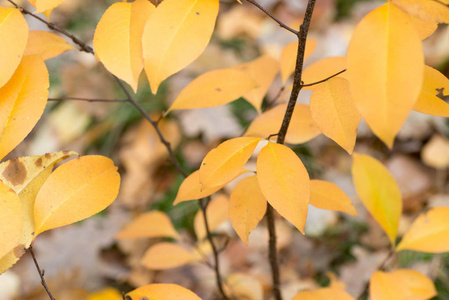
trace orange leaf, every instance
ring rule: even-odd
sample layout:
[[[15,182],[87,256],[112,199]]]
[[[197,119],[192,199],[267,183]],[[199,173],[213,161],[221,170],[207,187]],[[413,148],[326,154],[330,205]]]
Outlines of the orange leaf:
[[[224,195],[217,195],[209,204],[207,208],[207,218],[210,232],[212,232],[221,224],[229,219],[229,198]],[[203,214],[202,210],[199,210],[195,217],[194,222],[194,228],[196,236],[198,241],[202,241],[206,237],[207,233],[205,227]]]
[[[420,215],[414,222],[397,247],[397,251],[406,250],[411,250],[424,252],[437,253],[445,252],[449,251],[449,225],[448,221],[449,215],[449,207],[437,207],[432,209],[425,214]]]
[[[28,26],[26,20],[18,9],[0,7],[0,41],[2,41],[0,44],[0,87],[4,86],[10,79],[21,61],[27,43],[28,35]]]
[[[426,21],[421,19],[417,17],[411,16],[411,19],[421,39],[423,40],[425,39],[434,33],[438,27],[438,24],[435,22]]]
[[[353,155],[354,159],[352,167],[352,174],[354,183],[358,194],[364,205],[374,218],[381,226],[388,236],[392,245],[394,246],[400,217],[402,212],[402,200],[400,191],[393,177],[381,163],[373,158],[365,155],[354,153]]]
[[[296,104],[288,131],[286,137],[285,142],[291,144],[299,144],[304,143],[312,139],[321,133],[313,121],[312,118],[309,106],[302,104]],[[280,127],[281,127],[287,106],[287,104],[281,104],[263,113],[254,119],[245,133],[245,136],[255,136],[263,138],[266,138],[270,135],[278,133]]]
[[[252,277],[242,273],[235,273],[226,278],[226,285],[229,289],[231,294],[235,299],[254,300],[264,300],[263,293],[263,287],[260,281]]]
[[[64,0],[34,0],[36,9],[36,12],[43,12],[47,11],[52,10],[61,4]]]
[[[230,181],[238,176],[253,153],[257,145],[261,139],[252,137],[239,137],[224,142],[209,152],[203,160],[199,172],[199,179],[204,188],[222,185]]]
[[[177,244],[166,242],[161,242],[149,248],[142,259],[141,264],[147,268],[153,270],[162,270],[166,269],[175,268],[183,265],[197,260],[196,256],[191,252],[185,249]]]
[[[252,176],[243,179],[237,184],[231,194],[230,201],[229,218],[234,229],[244,244],[248,245],[248,238],[253,228],[254,230],[265,214],[267,205],[267,201],[263,195],[256,176]]]
[[[67,51],[75,48],[62,38],[55,34],[47,31],[42,31],[34,30],[29,32],[27,45],[25,50],[24,55],[39,55],[45,60],[55,57]]]
[[[444,1],[414,0],[390,0],[393,4],[397,6],[407,13],[413,16],[421,19],[428,22],[439,23],[449,23],[449,7],[447,7],[448,3],[444,3]]]
[[[344,291],[340,289],[336,288],[322,288],[311,291],[302,291],[296,295],[294,296],[292,300],[327,300],[331,299],[346,300],[355,300],[355,298],[354,298]]]
[[[352,215],[356,216],[358,215],[349,197],[335,184],[330,182],[319,180],[311,180],[311,187],[310,204],[318,208],[329,210],[340,211]]]
[[[145,238],[166,237],[170,237],[175,239],[179,238],[179,235],[173,226],[169,217],[164,213],[160,211],[152,211],[142,214],[135,219],[116,235],[116,239],[128,239]]]
[[[283,50],[281,54],[280,63],[281,72],[282,78],[284,84],[290,76],[294,71],[296,66],[296,62],[298,47],[298,40],[287,45]],[[308,39],[306,43],[305,53],[304,56],[304,61],[312,54],[316,47],[317,43],[315,39]]]
[[[257,88],[257,82],[246,73],[231,67],[230,69],[224,69],[216,70],[205,73],[198,77],[182,90],[166,113],[178,109],[194,109],[219,106],[229,103],[243,96],[248,92]]]
[[[5,185],[0,181],[0,234],[1,238],[0,243],[0,258],[2,258],[12,249],[17,245],[21,236],[22,232],[23,221],[22,206],[19,198],[17,194],[12,189]]]
[[[93,41],[97,56],[99,59],[110,72],[126,82],[133,88],[135,93],[137,90],[139,76],[143,69],[143,65],[142,38],[145,25],[148,18],[155,10],[154,4],[146,0],[138,0],[132,3],[119,2],[114,4],[108,8],[97,25]]]
[[[418,100],[413,108],[415,110],[422,113],[439,116],[449,117],[449,104],[443,100],[441,98],[437,97],[438,93],[437,89],[443,89],[445,93],[449,92],[449,79],[444,75],[437,70],[429,66],[425,66],[424,73],[424,77],[422,89],[420,94]]]
[[[219,6],[219,0],[164,0],[157,8],[157,9],[149,18],[145,26],[143,37],[143,51],[145,71],[149,80],[152,92],[156,93],[161,82],[171,75],[183,69],[199,56],[204,50],[209,42],[214,28]]]
[[[442,170],[446,169],[449,165],[449,140],[445,137],[438,134],[435,134],[424,146],[421,153],[421,158],[424,164],[434,168]]]
[[[72,160],[64,164],[55,170],[49,177],[40,190],[35,201],[34,214],[36,231],[35,236],[47,230],[63,226],[82,220],[95,214],[101,211],[111,204],[117,196],[120,182],[120,177],[112,161],[108,158],[101,156],[85,156],[78,159]]]
[[[43,112],[47,102],[49,82],[49,76],[44,62],[40,56],[25,56],[22,61],[9,81],[0,90],[0,103],[2,108],[0,112],[0,159],[6,155],[20,143],[30,132],[40,118]]]
[[[271,56],[265,55],[251,62],[242,64],[234,67],[244,72],[257,83],[258,87],[250,91],[243,96],[246,100],[254,106],[259,113],[261,110],[261,105],[266,94],[271,84],[279,71],[279,63],[273,58]]]
[[[358,124],[360,123],[361,118],[360,114],[355,106],[350,93],[348,81],[342,78],[332,78],[315,89],[310,100],[310,108],[313,120],[323,134],[332,139],[350,154],[352,153],[356,140]]]
[[[350,42],[347,55],[348,63],[347,74],[350,84],[352,96],[359,111],[375,134],[391,149],[395,137],[417,100],[422,86],[424,67],[424,59],[421,40],[409,16],[389,2],[367,14],[357,26]]]
[[[302,79],[305,84],[309,84],[317,82],[325,79],[346,69],[347,68],[346,57],[335,56],[337,57],[328,57],[321,60],[307,67],[304,71],[302,75]],[[314,90],[324,83],[320,84],[314,85],[309,87],[305,87],[302,89],[309,90]],[[346,72],[344,72],[337,76],[337,77],[346,79]]]
[[[152,300],[171,300],[175,299],[190,300],[202,300],[199,297],[189,290],[175,284],[152,284],[145,286],[141,287],[127,294],[132,300],[141,300],[146,297]]]
[[[307,171],[298,156],[289,148],[283,145],[270,143],[261,150],[257,160],[257,176],[261,190],[267,200],[278,212],[282,216],[290,222],[304,234],[304,229],[306,221],[310,192],[310,181]]]

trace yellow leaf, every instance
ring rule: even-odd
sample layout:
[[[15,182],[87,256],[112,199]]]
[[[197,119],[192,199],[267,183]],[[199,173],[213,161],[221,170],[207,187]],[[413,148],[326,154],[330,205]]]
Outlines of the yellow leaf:
[[[175,239],[179,238],[179,235],[173,226],[169,217],[164,213],[160,211],[150,211],[139,216],[129,224],[121,231],[116,235],[116,239],[130,239],[143,238],[166,237],[170,237]]]
[[[229,276],[226,280],[226,287],[229,288],[230,293],[229,294],[233,296],[232,298],[244,300],[264,300],[263,293],[263,288],[261,282],[254,278],[245,274],[241,273],[236,273]]]
[[[5,185],[0,181],[0,237],[1,235],[0,244],[0,259],[4,256],[12,249],[18,244],[20,238],[22,233],[23,221],[22,206],[19,198],[17,194],[12,189]]]
[[[311,187],[310,204],[316,207],[323,209],[329,210],[340,211],[352,215],[356,216],[358,215],[350,199],[336,184],[329,182],[321,180],[311,180]]]
[[[209,204],[207,208],[207,218],[210,232],[212,232],[221,224],[229,219],[229,198],[224,195],[217,195]],[[205,227],[203,214],[202,210],[199,210],[195,217],[194,222],[194,228],[196,236],[198,241],[202,241],[207,235]]]
[[[263,195],[256,176],[251,176],[240,181],[235,187],[231,194],[230,201],[229,218],[234,229],[245,245],[247,245],[249,235],[253,229],[254,230],[265,214],[267,205],[267,201]]]
[[[352,96],[359,111],[375,134],[391,149],[396,135],[416,102],[422,86],[424,67],[424,59],[421,40],[409,16],[389,2],[367,14],[357,26],[352,37],[347,54],[348,63],[347,74],[350,84]]]
[[[36,197],[41,187],[50,175],[55,165],[64,159],[77,154],[71,151],[62,151],[60,152],[50,153],[40,156],[36,156],[22,157],[4,162],[0,164],[0,180],[7,186],[14,190],[19,197],[22,207],[23,223],[23,227],[18,245],[0,260],[0,274],[17,262],[24,253],[24,249],[28,248],[33,239],[35,229],[34,224],[34,205]]]
[[[449,140],[446,138],[437,134],[430,139],[423,148],[421,155],[423,162],[427,165],[434,168],[444,170],[449,166]]]
[[[402,299],[425,300],[437,295],[433,282],[427,277],[417,271],[405,269],[400,269],[390,273],[386,273],[382,271],[377,271],[371,276],[370,285],[370,298],[373,300],[395,300]]]
[[[285,142],[291,144],[297,144],[304,143],[312,139],[321,133],[318,128],[313,122],[309,106],[302,104],[296,104],[288,131],[286,137]],[[257,136],[262,138],[266,138],[272,134],[277,134],[282,124],[287,106],[287,104],[281,104],[263,113],[254,119],[245,133],[245,136]]]
[[[306,221],[310,194],[310,182],[308,173],[298,156],[289,148],[283,145],[270,143],[260,151],[257,161],[257,176],[261,190],[268,202],[277,210],[279,214],[285,218],[304,234],[304,229]]]
[[[346,57],[335,56],[337,57],[328,57],[321,60],[307,67],[304,71],[302,75],[302,79],[305,84],[309,84],[317,82],[325,79],[341,71],[345,70],[347,66],[346,61]],[[320,84],[314,85],[309,87],[305,87],[302,89],[309,90],[314,90],[324,83]],[[345,78],[346,80],[346,72],[344,72],[336,77]]]
[[[298,40],[287,45],[283,50],[281,54],[280,61],[280,65],[282,80],[284,84],[293,72],[294,72],[296,65],[298,46]],[[312,54],[316,47],[317,43],[315,39],[307,39],[306,45],[304,59],[305,60]]]
[[[109,7],[103,15],[96,28],[93,42],[96,52],[98,58],[110,72],[126,82],[133,88],[134,92],[137,92],[139,76],[143,69],[143,63],[142,40],[143,32],[147,19],[155,10],[154,5],[147,0],[138,0],[132,3],[118,2]]]
[[[449,225],[448,221],[449,215],[449,207],[437,207],[432,209],[425,214],[420,215],[414,222],[397,247],[397,251],[406,250],[411,250],[424,252],[437,253],[445,252],[449,251]]]
[[[354,298],[344,291],[340,289],[336,288],[321,288],[316,290],[310,291],[302,291],[293,297],[292,300],[327,300],[331,299],[346,300],[355,300],[355,298]]]
[[[261,139],[252,137],[239,137],[224,142],[209,152],[203,160],[199,172],[199,179],[204,188],[223,185],[231,180],[241,173],[242,169],[253,153],[257,145]]]
[[[197,260],[195,255],[191,252],[176,244],[168,242],[161,242],[149,248],[142,259],[141,264],[147,268],[153,270],[161,270],[179,267],[185,264],[193,262]]]
[[[2,41],[0,44],[0,87],[4,86],[10,79],[21,61],[26,45],[28,37],[28,26],[26,21],[18,9],[0,7],[0,41]]]
[[[214,28],[219,6],[219,0],[164,0],[157,8],[157,9],[149,18],[145,26],[143,37],[143,51],[145,71],[149,80],[152,92],[156,93],[161,82],[171,75],[183,69],[199,56],[204,50],[209,42]]]
[[[45,60],[55,57],[67,51],[75,48],[62,38],[53,33],[46,31],[41,31],[35,30],[29,32],[27,45],[25,50],[24,55],[39,55]]]
[[[226,183],[222,185],[211,187],[205,187],[204,189],[199,180],[199,169],[190,175],[184,180],[179,189],[175,200],[173,206],[181,202],[192,200],[200,199],[208,196],[214,193],[222,188]],[[240,175],[239,173],[236,177]]]
[[[438,27],[438,23],[434,22],[425,21],[419,18],[411,16],[411,19],[422,41],[434,33]]]
[[[246,73],[236,69],[230,68],[211,71],[203,74],[198,77],[182,90],[166,113],[178,109],[194,109],[219,106],[236,100],[257,87],[257,82],[255,81]]]
[[[254,89],[243,95],[244,98],[255,107],[258,112],[262,111],[261,110],[261,105],[266,94],[271,84],[279,71],[279,63],[273,58],[271,56],[265,55],[251,62],[242,64],[234,67],[242,71],[243,71],[251,77],[257,83],[258,87]]]
[[[400,191],[395,180],[385,167],[378,161],[371,157],[362,154],[354,153],[353,155],[354,159],[352,167],[352,174],[354,183],[358,194],[361,200],[367,209],[384,230],[388,236],[392,245],[394,246],[400,217],[402,212],[402,200]]]
[[[444,89],[443,92],[448,94],[449,90],[449,79],[444,75],[437,70],[429,66],[425,66],[424,73],[424,78],[421,92],[417,101],[413,109],[419,112],[432,115],[447,117],[449,117],[449,104],[437,96],[438,94],[438,89]]]
[[[47,11],[52,10],[61,4],[64,0],[35,0],[36,13],[37,12],[43,12]]]
[[[335,274],[336,273],[330,272],[326,272],[326,276],[328,277],[330,281],[329,288],[336,289],[344,290],[346,289],[346,285],[343,281],[339,280]]]
[[[151,284],[146,286],[141,287],[127,294],[132,300],[142,300],[142,298],[146,297],[152,300],[171,300],[175,299],[190,300],[202,300],[199,297],[189,290],[175,284]]]
[[[0,159],[6,155],[20,143],[30,132],[40,118],[46,105],[48,95],[49,79],[48,73],[44,62],[40,56],[25,56],[22,61],[9,81],[0,90],[0,105],[2,108],[0,111]]]
[[[123,298],[122,294],[120,292],[113,288],[106,288],[102,290],[91,294],[88,296],[87,300],[122,300]]]
[[[310,100],[310,109],[313,120],[323,134],[333,140],[343,148],[351,155],[354,148],[356,140],[358,124],[360,123],[361,118],[360,114],[354,104],[350,91],[348,80],[341,78],[332,78],[318,87],[314,90]]]
[[[448,3],[442,3],[445,1],[421,0],[390,0],[392,3],[407,13],[413,16],[421,19],[428,22],[439,23],[449,23],[449,7],[447,7]]]
[[[47,230],[63,226],[82,220],[95,214],[101,211],[111,204],[117,196],[120,182],[120,177],[112,161],[106,157],[92,155],[69,161],[58,168],[51,174],[40,190],[35,201],[34,214],[36,231],[35,236]]]

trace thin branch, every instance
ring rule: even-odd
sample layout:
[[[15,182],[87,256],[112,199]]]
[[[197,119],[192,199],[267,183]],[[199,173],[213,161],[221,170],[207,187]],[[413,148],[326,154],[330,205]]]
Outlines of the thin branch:
[[[285,86],[282,86],[274,98],[269,101],[266,106],[264,110],[265,111],[269,109],[275,104],[282,94],[282,93],[285,89]]]
[[[204,198],[199,200],[200,206],[202,210],[205,227],[207,234],[207,238],[212,248],[215,263],[214,265],[215,269],[216,281],[219,291],[224,300],[229,300],[224,290],[222,278],[221,277],[219,261],[219,252],[213,240],[213,237],[210,230],[206,212],[210,199],[208,198]]]
[[[83,42],[73,35],[69,33],[63,29],[52,23],[47,21],[44,19],[36,15],[30,11],[20,6],[13,1],[11,0],[6,0],[10,3],[15,6],[15,8],[19,9],[23,14],[29,15],[34,18],[47,25],[48,28],[50,29],[58,32],[72,40],[72,42],[79,46],[79,47],[81,51],[93,54],[94,52],[92,48],[85,43]]]
[[[269,232],[269,260],[271,268],[272,278],[273,294],[276,300],[282,300],[282,297],[280,289],[280,274],[277,249],[276,243],[277,245],[277,240],[275,224],[274,210],[272,206],[268,203],[266,213],[268,230]]]
[[[128,102],[128,99],[92,99],[86,98],[70,97],[67,97],[63,98],[48,98],[48,101],[77,101],[96,102]]]
[[[279,24],[279,26],[291,32],[296,35],[298,35],[298,31],[295,30],[288,26],[284,23],[275,17],[264,8],[258,3],[254,0],[247,0],[247,1],[255,6],[262,11],[268,16],[272,19]]]
[[[41,279],[41,283],[42,285],[45,289],[48,295],[51,300],[55,300],[55,299],[52,295],[48,287],[44,278],[44,270],[41,270],[34,253],[33,250],[32,246],[30,246],[29,249],[29,251],[31,255],[37,270]]]
[[[391,248],[389,252],[385,258],[377,268],[376,270],[379,271],[383,271],[387,263],[396,252],[395,253],[395,249]],[[365,285],[363,290],[361,293],[361,294],[356,298],[360,300],[366,298],[364,297],[368,296],[369,288],[370,281],[368,280]]]
[[[302,84],[302,87],[307,87],[319,84],[327,81],[334,77],[335,77],[345,72],[347,70],[345,69],[341,71],[322,80],[315,82],[307,84]]]

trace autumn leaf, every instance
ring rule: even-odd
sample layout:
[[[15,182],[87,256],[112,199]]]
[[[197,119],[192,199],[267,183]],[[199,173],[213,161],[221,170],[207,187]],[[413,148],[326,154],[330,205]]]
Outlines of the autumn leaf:
[[[141,300],[144,298],[148,298],[152,300],[171,300],[175,299],[190,300],[202,300],[199,297],[189,290],[175,284],[151,284],[146,286],[141,287],[127,294],[132,300]]]
[[[264,300],[263,293],[263,288],[262,283],[255,278],[242,273],[235,273],[227,277],[226,282],[226,286],[229,290],[228,294],[232,296],[237,299],[252,300]]]
[[[389,273],[381,271],[377,271],[371,276],[370,285],[370,298],[373,300],[387,300],[408,299],[425,300],[437,295],[433,282],[427,277],[417,271],[405,269],[400,269]]]
[[[169,217],[164,213],[160,211],[152,211],[142,214],[135,219],[116,235],[116,239],[128,239],[145,238],[166,237],[170,237],[175,239],[179,238],[179,235],[173,226]]]
[[[449,117],[449,104],[437,96],[439,94],[438,90],[440,89],[444,92],[449,93],[449,79],[444,75],[437,70],[429,66],[425,66],[423,83],[421,92],[415,105],[413,108],[416,111],[427,114],[446,117]]]
[[[34,0],[32,1],[36,4],[32,4],[36,7],[36,12],[41,13],[43,12],[52,10],[61,4],[64,0]]]
[[[184,68],[199,56],[204,50],[209,42],[214,28],[219,6],[219,0],[165,0],[159,4],[156,11],[149,17],[145,27],[142,41],[143,45],[144,67],[153,93],[156,93],[161,82],[168,77]]]
[[[5,185],[0,181],[0,234],[1,238],[0,243],[0,258],[2,258],[12,249],[17,245],[21,236],[22,232],[23,221],[22,206],[19,198],[17,194],[12,189]]]
[[[257,178],[263,194],[269,203],[277,210],[279,214],[285,218],[304,234],[304,229],[306,221],[308,207],[310,194],[310,181],[307,171],[298,156],[289,148],[280,144],[275,144],[271,142],[260,151],[257,161]]]
[[[242,96],[248,101],[248,102],[252,104],[259,113],[261,112],[261,106],[264,98],[271,84],[278,73],[280,68],[278,61],[270,56],[266,55],[260,57],[252,62],[241,64],[235,67],[235,68],[244,72],[257,83],[257,88],[254,88]]]
[[[93,42],[96,54],[107,70],[129,84],[136,93],[137,90],[139,76],[143,69],[143,64],[142,39],[144,28],[148,18],[155,10],[154,4],[146,0],[138,0],[132,3],[120,2],[116,3],[109,7],[103,15],[96,28]]]
[[[218,195],[211,200],[207,207],[207,216],[209,231],[212,232],[220,225],[225,221],[229,220],[229,198],[224,195]],[[205,227],[203,211],[199,210],[194,219],[194,230],[198,241],[202,241],[207,236],[207,232]]]
[[[238,99],[248,92],[257,88],[258,86],[257,82],[246,73],[236,69],[230,68],[211,71],[199,76],[183,89],[166,113],[166,114],[173,110],[180,109],[194,109],[219,106],[223,105]]]
[[[0,87],[3,87],[11,78],[22,59],[27,42],[28,36],[28,26],[26,20],[18,9],[0,7],[0,41],[4,41],[0,45],[0,64],[1,68],[0,73]]]
[[[438,27],[438,24],[435,22],[426,21],[421,19],[417,17],[411,16],[411,19],[420,37],[420,39],[424,40],[425,39],[434,33]]]
[[[166,242],[161,242],[149,248],[142,259],[141,264],[147,268],[153,270],[161,270],[179,267],[185,264],[193,262],[197,260],[196,256],[191,252],[185,249],[177,244]]]
[[[331,288],[327,287],[329,288],[322,288],[310,291],[302,291],[294,296],[291,300],[326,300],[330,299],[347,300],[355,300],[355,298],[354,298],[344,291],[340,289],[336,288]]]
[[[260,138],[248,137],[241,137],[225,141],[216,148],[211,150],[202,161],[199,173],[199,178],[200,182],[204,188],[223,185],[237,176],[241,171],[251,156],[260,140]]]
[[[311,180],[311,185],[310,204],[318,208],[324,209],[328,210],[339,211],[352,215],[356,216],[358,215],[350,199],[336,184],[329,182],[321,180]]]
[[[49,78],[46,66],[41,57],[33,55],[24,57],[22,61],[7,84],[0,88],[0,102],[2,108],[0,112],[0,159],[6,155],[20,143],[30,132],[40,118],[43,112],[47,102],[49,82]]]
[[[348,81],[342,78],[332,78],[315,89],[310,100],[310,108],[313,120],[323,134],[333,140],[343,148],[351,155],[355,145],[357,133],[357,129],[361,119],[360,114],[354,104],[350,91]]]
[[[284,84],[293,72],[296,66],[296,61],[298,50],[298,40],[287,45],[283,50],[281,54],[280,61],[280,65],[282,80]],[[317,43],[315,39],[308,39],[306,43],[305,53],[304,56],[304,61],[312,54],[316,47]]]
[[[360,113],[374,133],[391,149],[395,137],[416,102],[422,86],[424,66],[424,59],[421,40],[409,16],[389,2],[367,14],[357,26],[350,42],[347,55],[347,76],[349,80],[353,99]]]
[[[229,208],[229,218],[234,229],[245,245],[248,245],[248,238],[251,231],[255,228],[265,215],[267,205],[267,201],[263,195],[256,176],[252,176],[243,179],[236,185],[231,194]]]
[[[407,13],[413,16],[421,19],[428,22],[439,23],[449,23],[449,7],[447,7],[448,3],[443,3],[444,1],[415,0],[390,0],[392,3]]]
[[[24,55],[39,55],[45,60],[55,57],[69,50],[76,49],[65,40],[52,32],[34,30],[29,32],[27,45],[24,52]]]
[[[121,293],[117,290],[113,288],[105,288],[101,290],[94,293],[89,294],[89,295],[86,300],[123,300],[123,297]]]
[[[449,251],[449,225],[448,221],[449,215],[449,207],[437,207],[432,209],[425,214],[420,215],[413,223],[411,227],[404,236],[397,247],[397,251],[408,250],[435,253],[440,253]]]
[[[113,202],[117,196],[120,182],[120,177],[112,161],[106,157],[92,155],[94,156],[86,156],[67,162],[55,170],[48,178],[41,188],[36,198],[34,210],[35,228],[35,237],[39,234],[47,230],[70,224],[81,220],[93,215],[103,210]]]
[[[309,106],[302,104],[296,104],[285,140],[286,143],[293,144],[299,144],[307,142],[320,134],[320,131],[313,121]],[[267,138],[270,135],[278,133],[280,127],[281,127],[287,106],[287,104],[281,104],[263,113],[254,119],[245,133],[245,136],[254,136],[263,138]]]
[[[446,169],[449,165],[449,140],[443,136],[436,134],[424,145],[421,154],[421,156],[423,163],[433,168],[442,170]]]
[[[352,167],[352,174],[354,183],[358,194],[361,200],[367,209],[384,230],[388,236],[392,245],[394,246],[400,217],[402,213],[402,200],[399,188],[395,180],[385,167],[378,161],[371,157],[362,154],[354,153],[353,155],[354,159]]]
[[[19,197],[22,208],[23,221],[20,239],[17,246],[0,259],[0,274],[8,269],[19,260],[24,253],[24,249],[28,248],[33,239],[35,230],[34,223],[34,205],[36,197],[41,187],[50,175],[55,165],[64,159],[77,154],[76,152],[68,151],[62,151],[60,152],[50,153],[40,156],[34,156],[22,157],[4,162],[0,164],[0,179],[5,185],[14,190]]]
[[[342,71],[346,70],[347,65],[346,61],[346,57],[336,56],[334,57],[328,57],[318,61],[312,64],[305,69],[302,75],[302,80],[306,85],[320,81],[325,79]],[[308,90],[313,90],[324,84],[324,83],[304,87],[303,89]],[[336,77],[345,78],[346,80],[346,72],[344,72]]]

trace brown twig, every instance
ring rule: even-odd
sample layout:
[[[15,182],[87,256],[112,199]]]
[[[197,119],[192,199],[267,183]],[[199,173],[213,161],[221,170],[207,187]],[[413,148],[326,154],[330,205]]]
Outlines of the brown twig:
[[[293,34],[298,35],[298,31],[295,30],[288,26],[284,23],[275,17],[264,8],[258,3],[254,0],[247,0],[247,1],[255,6],[263,12],[272,19],[279,24],[279,26],[293,33]]]
[[[48,287],[44,278],[44,275],[45,271],[40,269],[40,267],[33,251],[33,247],[31,245],[29,248],[29,251],[31,255],[37,270],[41,279],[41,283],[42,285],[45,289],[47,293],[47,294],[51,300],[55,300],[55,299],[52,295]]]
[[[322,80],[315,82],[307,84],[302,84],[302,87],[307,87],[319,84],[327,81],[345,72],[347,70],[345,69],[341,71],[326,78]]]
[[[391,248],[389,252],[385,258],[377,268],[376,270],[379,271],[383,271],[387,263],[395,253],[396,253],[394,248]],[[361,293],[361,294],[356,298],[360,300],[365,298],[368,294],[370,281],[368,280],[365,285],[363,290]]]
[[[268,102],[264,110],[265,111],[269,109],[275,104],[282,94],[282,93],[285,89],[285,86],[282,86],[278,92],[275,97]]]
[[[96,102],[128,102],[128,99],[92,99],[86,98],[70,97],[67,97],[63,98],[48,98],[48,101],[77,101]]]
[[[199,200],[199,202],[200,206],[203,213],[203,217],[208,240],[211,245],[213,253],[215,263],[214,266],[216,277],[216,283],[218,287],[220,293],[223,299],[227,300],[229,299],[226,294],[224,290],[222,278],[221,277],[219,259],[219,252],[213,240],[213,237],[209,227],[209,225],[206,212],[207,211],[207,207],[210,201],[210,198],[203,198]]]

